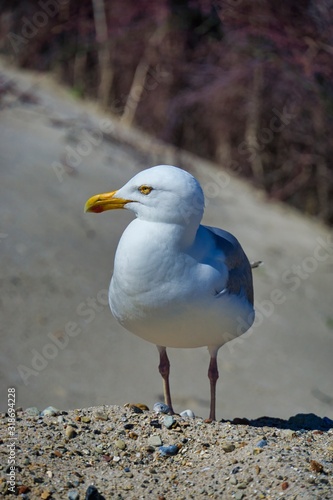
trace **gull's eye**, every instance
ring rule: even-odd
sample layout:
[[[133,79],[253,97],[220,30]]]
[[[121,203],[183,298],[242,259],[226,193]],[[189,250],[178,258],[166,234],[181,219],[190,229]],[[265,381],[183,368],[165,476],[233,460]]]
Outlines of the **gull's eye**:
[[[151,192],[153,188],[147,185],[142,185],[138,188],[139,190],[142,194],[147,195],[151,193],[149,192]]]

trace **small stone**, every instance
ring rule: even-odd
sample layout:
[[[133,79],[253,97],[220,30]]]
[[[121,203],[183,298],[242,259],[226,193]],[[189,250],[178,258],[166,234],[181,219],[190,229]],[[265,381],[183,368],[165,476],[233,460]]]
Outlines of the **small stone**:
[[[123,450],[126,448],[126,444],[123,440],[119,439],[117,441],[116,439],[115,445],[118,449]]]
[[[155,447],[150,445],[149,445],[145,447],[144,450],[145,451],[148,453],[153,453],[155,451]]]
[[[25,411],[26,414],[30,416],[39,416],[39,411],[37,407],[28,407]]]
[[[97,410],[94,414],[95,421],[96,420],[101,420],[106,421],[108,420],[108,416],[105,412],[99,411]]]
[[[130,423],[126,423],[128,424],[124,424],[124,429],[126,430],[130,430],[134,428],[134,424]]]
[[[291,438],[296,436],[296,434],[294,430],[290,429],[285,429],[283,430],[282,431],[282,435],[287,438]]]
[[[65,430],[65,434],[67,438],[67,439],[71,439],[75,437],[77,434],[75,429],[70,425],[68,425]]]
[[[163,413],[165,414],[170,413],[170,407],[164,403],[158,402],[156,403],[155,403],[153,407],[153,411],[157,413]]]
[[[231,483],[229,484],[236,485],[238,484],[238,480],[237,479],[235,476],[231,476],[229,482]]]
[[[262,448],[266,446],[267,446],[267,440],[265,439],[261,439],[256,445],[257,448]]]
[[[175,418],[172,416],[166,415],[163,420],[164,426],[168,429],[172,428],[172,427],[176,422]]]
[[[105,500],[104,496],[100,494],[96,487],[92,485],[90,485],[87,489],[86,491],[85,500]]]
[[[245,495],[244,493],[239,491],[240,492],[236,492],[234,496],[234,499],[237,500],[241,500],[243,499]]]
[[[45,480],[41,477],[34,477],[33,480],[34,483],[37,484],[42,484],[44,481]]]
[[[160,429],[162,427],[159,421],[160,420],[153,419],[155,420],[151,420],[150,423],[150,424],[152,427]]]
[[[79,492],[76,490],[72,490],[68,492],[68,500],[79,500]]]
[[[311,460],[310,463],[310,469],[318,473],[319,473],[323,472],[324,468],[322,464],[314,460]]]
[[[236,474],[241,471],[241,467],[239,466],[234,467],[231,471],[231,474]]]
[[[247,484],[244,482],[242,482],[238,484],[237,487],[239,489],[245,489],[247,488]]]
[[[235,450],[235,445],[231,444],[224,444],[223,446],[222,444],[222,449],[227,453],[231,452]]]
[[[29,486],[23,485],[22,485],[18,487],[18,494],[21,495],[29,492],[30,490]]]
[[[257,464],[255,467],[256,474],[258,475],[260,473],[261,469]]]
[[[126,490],[124,491],[129,491],[133,489],[134,488],[132,484],[130,483],[125,483],[122,487],[122,489]]]
[[[140,407],[135,404],[128,403],[123,406],[130,408],[129,409],[134,413],[139,414],[143,413],[143,411]]]
[[[286,490],[289,486],[288,482],[286,481],[284,481],[281,485],[282,490]]]
[[[43,410],[40,414],[40,415],[44,417],[45,416],[55,416],[59,415],[60,412],[61,411],[52,406],[49,406]]]
[[[50,491],[46,490],[42,492],[41,495],[41,499],[43,500],[47,500],[51,498],[52,494]]]
[[[151,446],[158,447],[162,445],[162,441],[160,436],[158,435],[150,435],[148,439],[148,445]]]
[[[162,456],[172,456],[177,455],[177,454],[179,450],[178,446],[174,445],[169,445],[171,446],[161,446],[159,447],[159,451]]]
[[[189,418],[194,419],[195,417],[195,415],[193,411],[189,409],[187,409],[180,413],[180,415],[182,418]]]
[[[149,411],[149,407],[147,405],[140,403],[136,403],[133,405],[139,408],[143,411]]]
[[[137,440],[138,438],[138,434],[134,432],[130,432],[129,434],[129,438],[134,439],[132,440]]]
[[[85,423],[89,423],[91,422],[91,418],[87,416],[82,416],[81,418],[81,422]]]

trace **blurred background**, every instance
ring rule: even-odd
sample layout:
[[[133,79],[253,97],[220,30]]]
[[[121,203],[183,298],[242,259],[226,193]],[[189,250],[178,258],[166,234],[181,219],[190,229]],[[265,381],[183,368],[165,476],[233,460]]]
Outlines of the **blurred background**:
[[[213,2],[207,0],[109,1],[97,0],[49,0],[9,1],[3,0],[1,18],[1,51],[13,60],[19,67],[51,72],[57,80],[71,87],[74,95],[99,101],[104,108],[127,124],[134,124],[152,135],[231,169],[264,189],[273,198],[285,201],[329,223],[333,223],[333,215],[329,200],[332,190],[332,144],[328,137],[333,115],[333,89],[332,6],[326,1],[279,2],[236,0]],[[271,124],[272,118],[286,113],[282,126]]]
[[[195,0],[174,1],[108,0],[2,0],[0,8],[0,125],[1,223],[0,230],[1,272],[2,388],[17,386],[20,406],[57,406],[63,408],[108,403],[122,403],[138,398],[151,405],[161,394],[155,348],[123,331],[113,319],[104,299],[112,272],[114,252],[121,233],[131,219],[126,212],[99,216],[81,214],[87,196],[120,186],[141,169],[160,163],[172,163],[191,171],[200,179],[207,197],[206,223],[232,231],[239,239],[251,260],[264,260],[264,265],[254,272],[258,319],[253,331],[220,353],[219,414],[225,416],[289,416],[301,411],[333,416],[332,368],[333,338],[332,286],[333,146],[330,139],[333,117],[333,8],[328,1],[281,2],[236,0],[221,1]],[[181,411],[186,405],[205,416],[208,403],[208,354],[203,350],[171,352],[176,407]],[[193,379],[194,366],[200,375]]]

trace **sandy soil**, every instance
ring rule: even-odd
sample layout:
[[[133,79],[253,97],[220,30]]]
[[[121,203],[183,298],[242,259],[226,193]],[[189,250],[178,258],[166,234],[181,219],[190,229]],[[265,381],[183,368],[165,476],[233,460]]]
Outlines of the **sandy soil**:
[[[4,496],[16,494],[25,499],[62,500],[78,500],[137,499],[180,500],[206,498],[231,500],[254,499],[289,499],[298,500],[331,499],[333,488],[333,422],[310,415],[302,415],[290,420],[264,419],[241,423],[208,423],[199,418],[188,419],[160,414],[135,407],[104,406],[61,413],[48,408],[45,416],[38,415],[34,408],[18,413],[15,427],[16,451],[11,445],[13,440],[8,440],[6,434],[6,418],[1,415],[0,437],[8,444],[0,452],[3,466],[0,476],[0,494]],[[13,460],[17,466],[14,471],[8,463]]]
[[[50,404],[63,410],[106,404],[122,404],[140,399],[150,406],[161,397],[161,382],[157,370],[156,347],[136,338],[117,325],[106,304],[106,292],[112,272],[114,252],[121,233],[132,216],[125,211],[99,215],[83,213],[83,206],[88,196],[119,187],[139,170],[160,163],[175,164],[192,171],[202,183],[207,200],[204,223],[225,228],[237,236],[251,260],[263,259],[264,265],[254,271],[257,320],[250,332],[222,348],[219,355],[220,378],[217,397],[219,418],[271,416],[287,418],[298,413],[312,413],[333,418],[332,365],[333,339],[332,286],[333,256],[333,241],[331,232],[320,224],[280,204],[267,202],[262,193],[200,159],[155,142],[140,132],[122,127],[91,104],[78,102],[65,90],[57,86],[48,76],[17,71],[1,65],[0,167],[1,171],[0,197],[1,301],[1,394],[12,386],[16,387],[18,406],[43,408]],[[208,355],[206,349],[170,351],[172,375],[171,384],[176,412],[190,407],[198,415],[207,416],[209,395],[207,375]],[[5,399],[1,398],[1,410],[6,411]]]

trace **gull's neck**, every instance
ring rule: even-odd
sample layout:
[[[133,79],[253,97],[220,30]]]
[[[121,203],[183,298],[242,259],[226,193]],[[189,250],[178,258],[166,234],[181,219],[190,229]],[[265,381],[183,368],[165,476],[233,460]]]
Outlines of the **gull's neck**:
[[[180,224],[165,222],[157,222],[136,218],[128,227],[125,232],[130,231],[132,238],[134,234],[136,240],[147,240],[147,244],[155,244],[159,242],[161,245],[167,243],[169,248],[173,247],[179,250],[183,250],[190,247],[194,243],[199,224],[192,222],[188,224]]]

